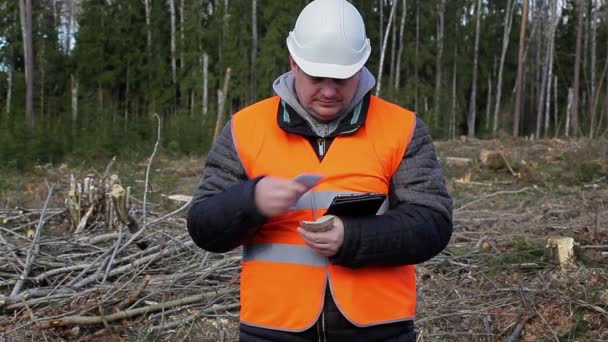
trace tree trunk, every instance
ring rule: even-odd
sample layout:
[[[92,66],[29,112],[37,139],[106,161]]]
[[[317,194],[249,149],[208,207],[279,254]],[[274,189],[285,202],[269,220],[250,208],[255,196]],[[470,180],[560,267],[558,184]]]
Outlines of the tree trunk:
[[[67,16],[66,20],[67,24],[64,48],[66,54],[69,54],[70,49],[71,45],[71,34],[73,15],[72,17],[73,11],[73,0],[68,0],[66,4],[67,6]]]
[[[398,1],[395,1],[391,9],[385,33],[380,56],[379,68],[377,78],[376,96],[380,96],[382,81],[383,67],[385,54],[391,27],[393,19],[396,9]]]
[[[45,39],[43,38],[40,42],[40,49],[38,67],[40,71],[40,79],[38,83],[40,88],[39,93],[39,109],[40,113],[39,118],[39,122],[44,126],[44,112],[45,108],[44,104],[45,98],[45,61],[42,57],[46,55],[45,49],[46,49]]]
[[[439,115],[441,104],[440,98],[441,98],[442,67],[444,37],[444,16],[446,4],[446,0],[439,0],[439,3],[437,11],[438,12],[437,31],[437,53],[436,57],[435,80],[435,90],[433,104],[434,104],[433,115],[433,122],[438,123],[438,118],[442,117]]]
[[[208,63],[209,57],[207,53],[203,53],[202,61],[203,83],[203,91],[202,106],[202,110],[203,114],[207,114],[208,112]]]
[[[184,1],[187,1],[185,0],[180,0],[179,4],[180,24],[180,49],[179,47],[180,53],[180,70],[183,71],[185,63],[184,59],[185,33],[185,29],[184,24],[185,20],[184,15]]]
[[[551,44],[551,32],[550,34],[551,27],[548,31],[547,29],[542,30],[538,40],[538,46],[539,56],[542,52],[540,51],[545,51],[545,55],[541,57],[544,58],[543,62],[538,64],[541,80],[537,105],[537,112],[535,136],[538,140],[541,136],[544,116],[544,109],[546,105],[545,96],[545,92],[547,89],[547,85],[550,81],[549,76],[549,64],[551,56],[551,52],[549,48]],[[538,17],[546,24],[545,19],[545,8],[543,11]],[[542,33],[544,33],[545,44],[543,47],[543,40]],[[552,21],[549,26],[552,27]]]
[[[394,87],[397,90],[400,86],[401,62],[403,52],[404,44],[404,33],[405,21],[407,13],[407,4],[406,0],[403,0],[402,14],[399,33],[399,47],[397,56],[396,67],[396,71]]]
[[[506,54],[509,44],[510,39],[509,39],[512,26],[512,22],[516,1],[508,0],[507,7],[507,11],[504,22],[503,27],[503,37],[501,55],[499,64],[499,68],[497,80],[496,85],[496,102],[494,110],[494,114],[492,132],[493,136],[496,136],[498,128],[499,117],[500,108],[501,104],[502,86],[503,77],[504,65]]]
[[[175,0],[168,0],[169,4],[171,18],[170,19],[171,33],[170,40],[171,62],[171,72],[172,80],[174,87],[176,84],[176,21],[175,4]]]
[[[124,127],[125,131],[127,130],[129,117],[129,100],[130,92],[129,94],[130,80],[130,73],[129,75],[130,68],[130,64],[128,60],[126,66],[125,85],[125,89],[124,110]]]
[[[553,75],[553,67],[555,51],[555,36],[559,19],[557,13],[557,0],[550,0],[551,11],[550,16],[550,32],[548,52],[549,53],[548,74],[548,81],[546,93],[545,118],[543,133],[543,137],[546,138],[549,132],[550,117],[551,111],[551,95]],[[555,125],[557,125],[557,121],[555,121]]]
[[[576,43],[575,66],[574,76],[573,91],[571,114],[571,121],[574,135],[579,135],[579,98],[580,76],[580,71],[583,27],[584,23],[585,0],[579,0],[578,9],[578,23]],[[566,131],[568,133],[568,127]]]
[[[11,110],[12,95],[13,81],[13,70],[9,69],[7,73],[7,88],[6,103],[6,107],[5,109],[7,121],[8,121]]]
[[[227,68],[226,70],[223,88],[223,90],[218,90],[218,111],[216,123],[214,132],[213,141],[215,141],[219,134],[224,120],[224,110],[225,104],[228,99],[228,87],[231,73],[231,69]]]
[[[557,139],[559,132],[559,119],[558,114],[559,116],[558,101],[558,88],[557,90],[558,84],[558,78],[556,74],[554,77],[553,99],[554,105],[554,120],[555,130],[554,135]]]
[[[513,136],[518,136],[519,132],[520,116],[522,104],[523,80],[524,65],[525,61],[524,54],[525,50],[526,28],[528,17],[528,0],[523,0],[523,10],[522,14],[520,31],[519,44],[518,62],[516,84],[516,93],[514,113],[513,120]]]
[[[25,110],[26,120],[28,128],[33,129],[35,124],[34,119],[33,105],[34,97],[34,69],[33,52],[32,29],[32,4],[31,0],[19,0],[20,17],[23,41],[24,55],[25,83],[26,81],[26,106]]]
[[[455,48],[454,55],[453,71],[452,88],[452,100],[449,125],[449,139],[454,141],[455,137],[455,131],[456,111],[456,87],[457,81],[456,77],[457,73],[457,62],[456,64],[457,56],[457,52]]]
[[[574,89],[569,87],[568,92],[567,113],[566,117],[565,130],[565,137],[569,137],[569,133],[571,124],[571,120],[573,108],[574,94]]]
[[[72,129],[72,133],[75,137],[76,133],[78,118],[78,82],[74,74],[70,74],[71,86],[71,99]]]
[[[475,36],[474,59],[473,68],[472,87],[469,106],[469,110],[467,123],[468,129],[468,137],[475,137],[476,109],[476,104],[477,74],[479,54],[479,44],[481,9],[482,0],[477,0],[476,13],[476,31]]]
[[[379,41],[382,42],[384,41],[383,31],[384,23],[384,1],[386,0],[378,0],[379,6]]]
[[[593,140],[595,129],[595,119],[596,115],[597,101],[599,98],[596,93],[596,89],[597,51],[597,28],[598,14],[600,10],[600,5],[598,0],[591,0],[591,33],[590,42],[591,46],[590,57],[591,61],[590,65],[591,71],[589,76],[591,85],[590,104],[590,108],[589,112],[590,116],[590,121],[589,138]]]
[[[251,58],[251,62],[250,75],[251,75],[250,86],[251,101],[253,102],[257,97],[257,91],[256,68],[256,62],[258,42],[257,13],[257,0],[252,0],[252,39]]]
[[[492,78],[490,75],[488,78],[488,93],[486,105],[485,122],[485,129],[489,131],[491,118],[490,111],[491,113],[492,92],[493,92],[492,85]],[[495,62],[494,65],[496,64]]]
[[[397,32],[396,17],[396,13],[395,16],[395,23],[392,24],[391,48],[391,55],[389,73],[389,89],[394,82],[395,73],[396,65],[395,67],[396,44]],[[394,2],[394,7],[398,7],[398,4],[399,0],[393,0]]]
[[[145,13],[146,31],[146,38],[147,46],[148,58],[152,57],[151,56],[151,39],[152,41],[151,32],[151,0],[143,0],[144,2]]]

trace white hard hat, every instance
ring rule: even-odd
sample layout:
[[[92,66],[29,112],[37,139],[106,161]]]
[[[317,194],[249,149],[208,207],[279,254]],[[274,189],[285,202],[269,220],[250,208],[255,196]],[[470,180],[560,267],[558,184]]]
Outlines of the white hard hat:
[[[316,77],[325,77],[343,79],[349,78],[361,69],[369,57],[371,52],[370,40],[366,36],[365,26],[362,17],[355,7],[346,0],[315,0],[306,6],[297,18],[294,30],[290,32],[287,41],[288,50],[296,63],[306,74]]]

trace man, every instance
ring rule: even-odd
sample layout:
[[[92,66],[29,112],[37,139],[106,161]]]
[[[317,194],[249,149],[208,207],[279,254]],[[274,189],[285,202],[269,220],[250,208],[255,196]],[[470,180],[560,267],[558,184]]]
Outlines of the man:
[[[291,70],[274,81],[275,96],[252,105],[235,114],[223,130],[209,153],[200,184],[188,215],[188,230],[197,245],[208,251],[222,253],[243,245],[240,341],[415,341],[414,320],[416,300],[414,264],[428,260],[445,248],[452,233],[452,205],[427,127],[412,112],[370,95],[376,80],[364,66],[371,52],[361,14],[346,0],[315,0],[303,9],[287,39]],[[302,229],[300,221],[313,221],[323,215],[335,195],[342,194],[381,193],[388,195],[388,209],[381,215],[336,217],[329,231],[317,232]],[[296,176],[303,173],[319,174],[323,177],[317,184],[309,184]]]

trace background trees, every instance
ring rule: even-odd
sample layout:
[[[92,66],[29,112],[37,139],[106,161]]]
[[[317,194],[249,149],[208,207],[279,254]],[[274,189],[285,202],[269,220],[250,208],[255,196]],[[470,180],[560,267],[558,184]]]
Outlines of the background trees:
[[[54,161],[68,153],[88,157],[137,150],[154,139],[154,112],[163,117],[163,144],[172,151],[203,153],[211,142],[218,106],[218,90],[222,88],[226,69],[232,70],[225,106],[229,114],[263,97],[272,95],[272,80],[289,69],[285,39],[300,10],[308,1],[234,0],[39,0],[0,0],[0,129],[0,159]],[[608,126],[608,90],[606,76],[608,61],[608,7],[605,0],[529,0],[529,15],[524,15],[524,0],[352,0],[363,14],[374,51],[367,65],[381,83],[380,96],[416,111],[430,126],[436,139],[467,134],[479,137],[494,137],[501,131],[528,136],[605,136]],[[519,45],[522,44],[521,83],[516,83]]]

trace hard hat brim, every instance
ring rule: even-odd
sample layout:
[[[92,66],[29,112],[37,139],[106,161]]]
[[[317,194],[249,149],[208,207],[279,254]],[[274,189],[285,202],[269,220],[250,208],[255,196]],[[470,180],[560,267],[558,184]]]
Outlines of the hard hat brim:
[[[346,79],[351,77],[357,73],[365,64],[371,53],[371,49],[368,42],[367,47],[362,59],[356,63],[351,65],[343,65],[323,63],[319,63],[307,61],[299,57],[292,49],[292,43],[288,37],[287,42],[289,53],[298,66],[300,68],[307,74],[314,77],[323,77],[339,79]]]

